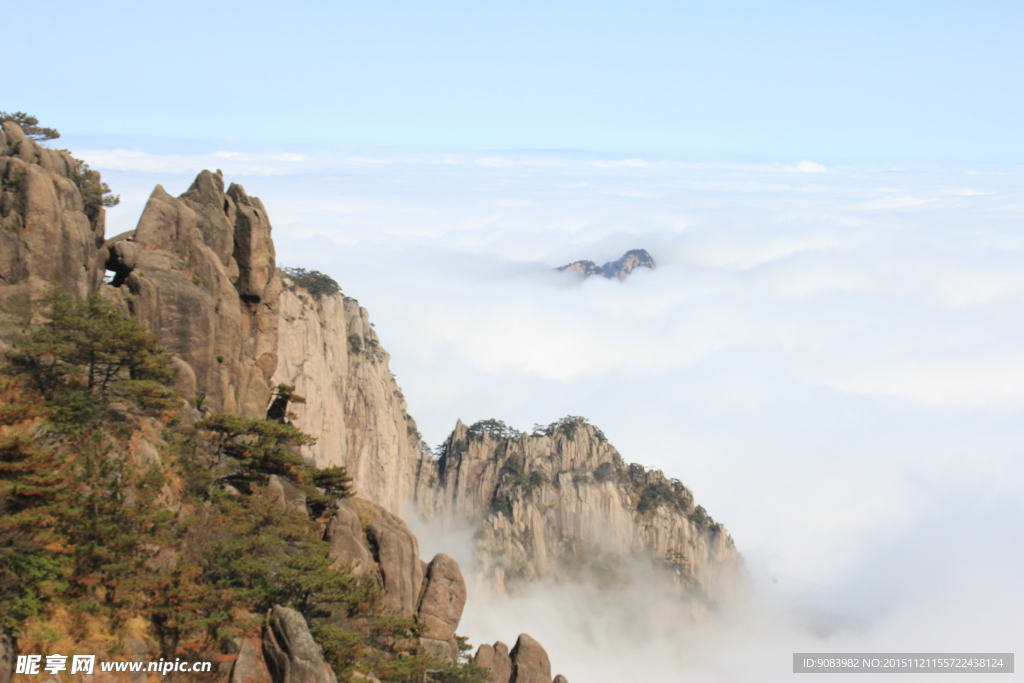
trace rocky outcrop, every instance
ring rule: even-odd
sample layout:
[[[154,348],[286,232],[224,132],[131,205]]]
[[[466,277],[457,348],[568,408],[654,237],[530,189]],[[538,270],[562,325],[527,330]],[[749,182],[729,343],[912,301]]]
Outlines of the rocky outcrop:
[[[247,417],[264,417],[271,397],[271,378],[277,365],[279,279],[275,264],[270,222],[260,199],[249,197],[241,186],[233,184],[225,191],[222,175],[204,170],[184,195],[174,199],[158,185],[151,195],[135,231],[108,242],[109,265],[116,269],[116,278],[125,284],[108,294],[121,301],[133,316],[159,335],[164,346],[177,357],[177,388],[212,412],[228,412]]]
[[[362,576],[373,570],[374,560],[369,551],[366,539],[361,527],[359,516],[351,499],[346,499],[340,502],[337,510],[326,530],[325,539],[329,544],[329,556],[335,560],[333,567],[337,569],[346,565],[353,576]]]
[[[559,674],[557,675],[556,675],[552,681],[552,683],[568,683],[568,681],[565,676]]]
[[[301,447],[304,459],[318,467],[345,466],[352,479],[355,493],[398,515],[412,498],[422,447],[415,421],[407,413],[404,397],[388,367],[389,359],[369,321],[368,312],[353,299],[339,294],[326,294],[317,299],[285,277],[285,288],[280,297],[278,360],[272,383],[292,385],[305,402],[290,404],[291,422],[300,430],[317,436],[316,444]]]
[[[597,266],[593,261],[585,260],[577,261],[558,268],[558,271],[569,271],[578,273],[584,276],[599,275],[609,279],[615,278],[621,281],[627,278],[632,271],[639,267],[645,267],[653,270],[656,266],[654,260],[646,250],[640,249],[627,251],[619,260],[607,262],[602,266]]]
[[[265,683],[271,679],[270,673],[268,669],[261,650],[260,644],[256,641],[247,638],[240,640],[237,657],[231,671],[230,683]]]
[[[624,560],[646,556],[667,571],[680,591],[715,599],[729,592],[740,571],[740,558],[726,530],[695,505],[691,492],[678,481],[667,479],[661,472],[627,464],[598,430],[580,418],[569,417],[529,436],[491,420],[468,427],[459,422],[444,447],[440,458],[421,474],[421,485],[417,490],[419,508],[426,517],[443,521],[476,521],[477,557],[482,573],[500,593],[516,582],[529,582],[544,578],[587,578],[613,582],[620,579]]]
[[[395,608],[400,616],[409,617],[415,614],[423,582],[424,568],[420,560],[418,541],[402,520],[382,509],[364,503],[360,506],[368,543],[373,549],[373,553],[382,584],[386,592],[385,601]]]
[[[276,367],[279,282],[270,226],[263,204],[234,183],[225,191],[221,174],[204,171],[181,197],[173,198],[158,185],[153,192],[135,230],[105,241],[105,217],[98,177],[66,152],[48,149],[27,138],[15,122],[5,121],[0,136],[0,305],[36,297],[53,282],[77,297],[101,290],[149,328],[175,356],[176,388],[214,412],[232,412],[247,417],[264,417],[270,396],[270,379]],[[113,288],[101,288],[106,269],[113,271]]]
[[[335,675],[329,666],[325,663],[321,649],[315,642],[302,615],[293,609],[275,605],[269,614],[263,637],[263,653],[274,683],[338,683]]]
[[[426,628],[420,640],[429,651],[450,661],[457,661],[459,653],[458,645],[455,639],[456,632],[467,598],[466,584],[458,564],[454,559],[444,554],[437,554],[428,565],[417,609],[416,617]]]
[[[535,639],[525,633],[520,635],[513,649],[510,654],[512,667],[510,683],[551,683],[551,670],[550,661],[546,651]]]
[[[370,501],[349,498],[340,502],[338,510],[328,526],[325,537],[330,544],[330,556],[336,560],[336,566],[349,565],[355,575],[373,575],[385,590],[384,600],[399,617],[413,617],[426,627],[420,642],[432,654],[452,662],[457,661],[459,650],[455,635],[467,598],[466,584],[457,562],[447,555],[437,554],[428,565],[420,559],[418,540],[402,520]]]
[[[509,683],[512,672],[512,665],[507,644],[497,640],[493,645],[484,644],[479,647],[473,659],[473,664],[491,670],[487,683]]]
[[[106,250],[104,246],[105,212],[102,204],[83,190],[82,165],[66,152],[45,148],[27,137],[14,121],[4,121],[0,133],[0,305],[26,300],[41,293],[53,282],[75,295],[83,296],[98,289],[102,281]]]

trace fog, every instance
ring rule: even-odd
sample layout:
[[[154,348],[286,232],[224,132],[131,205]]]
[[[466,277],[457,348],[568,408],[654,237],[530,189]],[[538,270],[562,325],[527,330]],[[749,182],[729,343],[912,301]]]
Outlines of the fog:
[[[687,485],[710,514],[729,529],[748,565],[751,589],[694,627],[637,577],[630,589],[614,595],[583,587],[539,585],[509,600],[473,587],[461,630],[476,644],[528,632],[548,646],[555,670],[580,681],[775,680],[790,676],[792,652],[1012,651],[1023,635],[1024,497],[1024,194],[1021,167],[849,165],[827,160],[790,159],[756,163],[712,163],[580,153],[349,149],[239,149],[196,143],[193,155],[167,154],[156,145],[70,143],[123,198],[108,216],[109,234],[132,228],[154,183],[180,194],[200,168],[217,168],[264,201],[274,225],[278,264],[323,270],[368,308],[416,421],[430,444],[442,441],[456,422],[496,417],[522,430],[569,414],[586,416],[606,433],[627,461],[658,467]],[[612,260],[631,248],[647,248],[659,265],[619,283],[551,271],[575,259]],[[470,564],[465,533],[436,538],[424,528],[424,554],[443,550]]]

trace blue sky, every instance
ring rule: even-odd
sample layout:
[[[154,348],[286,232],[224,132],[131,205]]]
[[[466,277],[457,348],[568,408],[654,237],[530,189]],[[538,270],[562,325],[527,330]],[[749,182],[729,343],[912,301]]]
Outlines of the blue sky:
[[[11,3],[3,10],[6,23],[5,54],[18,55],[24,67],[6,70],[1,108],[28,110],[67,133],[144,138],[215,139],[292,143],[390,144],[493,149],[576,149],[713,158],[938,161],[1019,163],[1024,146],[1024,62],[1019,34],[1024,24],[1024,4],[1017,2],[929,2],[400,2],[214,3],[190,1],[172,4],[112,2],[103,6],[66,2]]]

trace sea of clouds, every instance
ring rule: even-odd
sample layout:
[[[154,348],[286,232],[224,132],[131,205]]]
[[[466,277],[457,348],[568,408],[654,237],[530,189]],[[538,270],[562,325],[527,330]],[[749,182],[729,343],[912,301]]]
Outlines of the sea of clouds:
[[[568,152],[481,152],[392,149],[270,149],[259,145],[81,140],[69,142],[123,197],[108,216],[108,234],[132,228],[154,183],[178,195],[202,168],[217,168],[264,201],[274,225],[278,264],[324,270],[368,308],[420,429],[431,445],[443,440],[456,422],[497,417],[522,430],[569,414],[585,416],[602,428],[627,461],[658,467],[685,483],[715,519],[726,525],[746,559],[756,591],[697,632],[672,617],[666,604],[637,593],[615,599],[580,588],[538,586],[515,601],[472,595],[462,629],[476,642],[514,641],[509,619],[548,645],[555,667],[573,681],[782,680],[796,651],[1012,651],[1024,635],[1024,413],[1024,167],[856,165],[790,160],[774,163],[719,163]],[[612,260],[631,248],[647,248],[659,265],[622,283],[553,272],[553,268],[577,259]],[[466,554],[459,535],[436,538],[427,533],[424,550]]]

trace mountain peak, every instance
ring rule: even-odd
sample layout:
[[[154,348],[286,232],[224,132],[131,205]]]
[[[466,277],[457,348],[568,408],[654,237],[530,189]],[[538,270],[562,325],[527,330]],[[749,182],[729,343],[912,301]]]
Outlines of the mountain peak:
[[[597,266],[593,261],[579,260],[556,269],[560,271],[573,271],[588,277],[592,275],[601,275],[607,279],[616,278],[621,281],[627,278],[633,270],[639,267],[644,267],[652,269],[656,267],[655,261],[645,249],[634,249],[627,252],[618,260],[606,262],[603,266]]]

